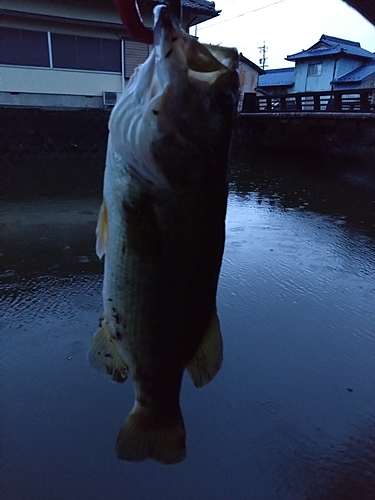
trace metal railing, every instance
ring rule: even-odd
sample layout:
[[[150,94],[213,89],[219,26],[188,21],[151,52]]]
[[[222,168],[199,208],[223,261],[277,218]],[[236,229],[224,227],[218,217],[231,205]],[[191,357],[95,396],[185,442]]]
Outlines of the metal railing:
[[[242,108],[242,113],[248,113],[304,112],[360,112],[364,113],[375,112],[375,89],[362,89],[356,90],[305,92],[290,94],[278,94],[266,96],[259,96],[253,93],[245,93]]]

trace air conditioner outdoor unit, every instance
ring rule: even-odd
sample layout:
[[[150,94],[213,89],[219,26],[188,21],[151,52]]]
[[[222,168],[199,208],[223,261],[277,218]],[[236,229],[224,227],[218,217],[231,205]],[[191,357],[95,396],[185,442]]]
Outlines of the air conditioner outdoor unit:
[[[113,107],[116,103],[120,97],[122,93],[121,92],[107,91],[103,91],[102,96],[103,94],[103,105],[107,107]]]

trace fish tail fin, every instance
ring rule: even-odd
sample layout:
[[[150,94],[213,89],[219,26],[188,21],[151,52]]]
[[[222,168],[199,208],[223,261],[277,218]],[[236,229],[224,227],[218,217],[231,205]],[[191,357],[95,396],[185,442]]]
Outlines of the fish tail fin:
[[[122,460],[138,462],[150,458],[164,464],[175,464],[181,462],[186,457],[185,429],[182,415],[180,409],[178,415],[169,421],[161,421],[155,418],[150,410],[136,402],[134,408],[118,434],[116,445],[117,457]]]

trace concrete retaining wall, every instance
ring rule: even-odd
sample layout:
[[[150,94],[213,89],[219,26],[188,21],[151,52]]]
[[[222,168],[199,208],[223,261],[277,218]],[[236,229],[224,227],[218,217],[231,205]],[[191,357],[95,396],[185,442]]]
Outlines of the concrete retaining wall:
[[[0,196],[34,193],[38,195],[52,195],[62,193],[72,193],[80,190],[101,192],[108,132],[107,127],[110,111],[106,109],[54,110],[28,108],[0,108]],[[375,166],[375,120],[362,121],[358,118],[350,120],[328,119],[308,119],[296,116],[284,117],[281,113],[274,118],[251,114],[238,116],[233,148],[235,152],[250,156],[259,156],[298,157],[331,163],[335,160],[344,161],[355,158],[360,162]]]
[[[108,131],[107,127],[110,110],[83,109],[66,111],[26,108],[0,108],[0,196],[32,193],[40,195],[45,193],[54,194],[79,190],[81,186],[88,192],[101,189],[104,169]]]

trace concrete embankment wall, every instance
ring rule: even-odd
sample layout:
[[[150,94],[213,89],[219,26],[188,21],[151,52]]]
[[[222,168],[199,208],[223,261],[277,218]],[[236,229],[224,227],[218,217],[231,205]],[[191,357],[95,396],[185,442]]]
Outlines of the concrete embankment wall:
[[[104,109],[61,110],[5,108],[0,108],[0,195],[25,195],[28,191],[42,195],[53,195],[62,192],[74,192],[83,186],[86,193],[101,191],[108,131],[107,127],[110,110]],[[234,151],[246,155],[294,157],[317,158],[331,162],[336,159],[341,161],[353,156],[375,166],[375,119],[363,119],[358,115],[345,120],[332,116],[305,118],[292,113],[286,116],[269,117],[252,114],[238,116],[234,139]]]
[[[108,109],[72,110],[67,111],[25,108],[0,108],[0,195],[27,195],[28,191],[42,195],[53,195],[78,190],[83,186],[86,193],[101,190],[108,133],[108,120],[110,111]]]
[[[375,162],[375,113],[370,114],[354,113],[294,113],[255,113],[238,115],[234,146],[255,155],[281,155],[287,157],[313,157],[330,161],[344,161],[348,158]]]

